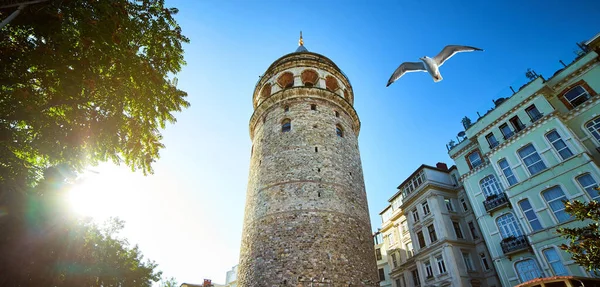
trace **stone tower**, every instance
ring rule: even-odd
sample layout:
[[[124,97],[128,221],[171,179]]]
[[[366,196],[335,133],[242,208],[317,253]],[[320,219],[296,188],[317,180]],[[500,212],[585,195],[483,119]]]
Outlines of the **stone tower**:
[[[377,286],[378,280],[367,201],[357,139],[361,123],[353,106],[354,95],[349,80],[333,61],[322,55],[310,52],[304,47],[301,36],[299,49],[276,60],[258,81],[253,96],[254,111],[249,124],[252,149],[238,277],[239,287],[260,286]]]

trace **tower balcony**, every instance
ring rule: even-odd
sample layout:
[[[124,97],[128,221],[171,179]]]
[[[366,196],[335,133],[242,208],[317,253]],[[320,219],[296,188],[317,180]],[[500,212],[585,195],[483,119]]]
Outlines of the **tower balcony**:
[[[500,193],[491,195],[486,198],[486,199],[483,203],[486,210],[491,215],[492,215],[494,211],[508,205],[510,205],[508,198],[504,192]]]
[[[525,235],[521,235],[516,237],[515,236],[511,236],[503,239],[500,243],[503,253],[506,255],[512,254],[520,251],[529,249],[530,245]]]

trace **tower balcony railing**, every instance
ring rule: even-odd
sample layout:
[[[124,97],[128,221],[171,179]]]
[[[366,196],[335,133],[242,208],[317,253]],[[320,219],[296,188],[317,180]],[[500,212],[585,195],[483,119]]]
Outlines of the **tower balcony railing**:
[[[504,192],[501,192],[501,193],[488,196],[485,201],[483,201],[484,206],[487,212],[491,214],[492,214],[493,211],[498,209],[507,205],[509,205],[510,202],[509,202],[508,198]]]
[[[521,235],[519,236],[511,236],[503,239],[500,243],[502,250],[505,255],[515,253],[524,250],[529,249],[530,245],[525,235]]]

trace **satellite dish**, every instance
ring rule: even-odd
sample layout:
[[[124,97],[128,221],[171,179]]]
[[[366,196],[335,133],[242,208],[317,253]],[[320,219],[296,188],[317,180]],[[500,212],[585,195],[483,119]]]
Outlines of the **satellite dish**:
[[[464,131],[460,131],[462,132],[459,132],[457,136],[460,137],[464,137],[465,136],[465,132]]]

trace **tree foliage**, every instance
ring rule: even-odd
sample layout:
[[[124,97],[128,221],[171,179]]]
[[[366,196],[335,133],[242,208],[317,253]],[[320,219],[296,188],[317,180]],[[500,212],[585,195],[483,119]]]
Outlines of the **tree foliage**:
[[[27,6],[18,17],[0,30],[0,124],[0,191],[7,188],[24,190],[26,186],[33,186],[47,166],[64,163],[76,169],[102,161],[122,163],[146,173],[152,171],[151,163],[159,157],[161,135],[159,129],[164,128],[166,123],[176,121],[173,113],[189,106],[185,94],[169,77],[179,72],[184,64],[182,43],[189,42],[174,19],[177,8],[164,8],[164,0],[111,0],[69,1],[46,1]],[[14,11],[15,7],[0,9],[0,19],[4,19]]]
[[[154,262],[145,260],[137,246],[131,247],[127,240],[119,237],[118,232],[125,226],[123,221],[113,218],[101,225],[77,217],[70,213],[65,199],[66,193],[70,187],[68,177],[71,173],[64,168],[53,167],[44,172],[44,179],[33,189],[26,193],[12,193],[10,198],[0,198],[0,204],[8,207],[9,212],[0,217],[0,273],[0,286],[135,286],[149,286],[160,279],[161,272],[155,270],[157,266]]]
[[[178,287],[180,286],[174,277],[170,277],[168,278],[164,278],[162,279],[160,285],[159,283],[159,287]]]
[[[564,244],[560,247],[571,254],[574,261],[581,266],[591,272],[597,272],[600,268],[600,231],[599,227],[600,219],[600,203],[593,201],[586,203],[578,201],[565,202],[565,211],[582,221],[586,220],[589,224],[583,227],[569,228],[559,228],[557,233],[570,240],[570,245]]]

